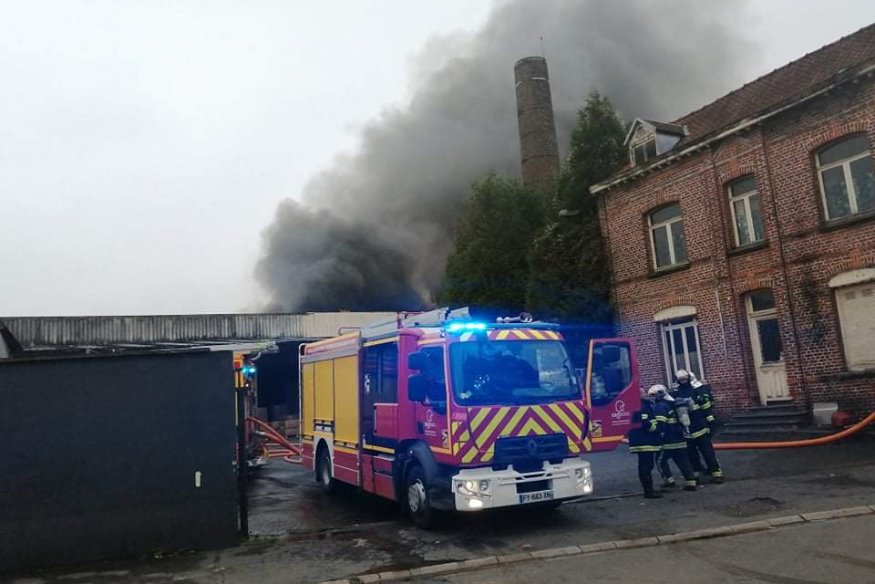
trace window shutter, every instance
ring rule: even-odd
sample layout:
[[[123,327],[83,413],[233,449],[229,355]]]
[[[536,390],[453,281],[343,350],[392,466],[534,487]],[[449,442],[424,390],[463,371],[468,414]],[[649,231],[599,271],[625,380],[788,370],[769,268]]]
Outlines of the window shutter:
[[[875,282],[861,285],[837,289],[836,295],[841,325],[842,336],[848,368],[852,370],[856,370],[875,367]]]

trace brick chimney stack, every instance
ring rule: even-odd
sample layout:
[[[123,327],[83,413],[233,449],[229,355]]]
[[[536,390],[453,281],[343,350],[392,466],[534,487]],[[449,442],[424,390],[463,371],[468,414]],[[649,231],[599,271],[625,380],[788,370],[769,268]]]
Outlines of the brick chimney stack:
[[[521,157],[521,171],[523,183],[528,186],[548,189],[554,186],[559,173],[559,162],[558,149],[547,64],[545,58],[532,56],[521,59],[515,64],[514,69]]]

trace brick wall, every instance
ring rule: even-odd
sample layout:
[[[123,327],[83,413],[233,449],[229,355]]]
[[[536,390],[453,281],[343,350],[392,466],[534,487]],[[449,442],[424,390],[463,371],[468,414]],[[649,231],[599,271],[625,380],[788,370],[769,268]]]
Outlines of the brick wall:
[[[728,410],[760,404],[752,353],[745,298],[750,291],[769,287],[774,294],[791,399],[806,408],[816,401],[838,401],[841,407],[860,413],[875,409],[875,375],[849,375],[846,370],[833,292],[827,285],[830,278],[845,271],[875,265],[875,220],[859,221],[839,227],[825,226],[813,152],[828,142],[851,133],[864,132],[875,145],[875,83],[869,78],[793,109],[758,126],[700,150],[686,159],[601,194],[602,227],[609,244],[614,274],[615,294],[622,331],[638,343],[643,385],[666,381],[663,348],[654,314],[665,308],[683,305],[695,306],[706,378],[712,384],[719,406]],[[672,201],[681,204],[689,265],[668,273],[653,274],[646,218],[649,212]],[[736,249],[727,185],[737,178],[753,175],[760,199],[765,242],[747,249]]]

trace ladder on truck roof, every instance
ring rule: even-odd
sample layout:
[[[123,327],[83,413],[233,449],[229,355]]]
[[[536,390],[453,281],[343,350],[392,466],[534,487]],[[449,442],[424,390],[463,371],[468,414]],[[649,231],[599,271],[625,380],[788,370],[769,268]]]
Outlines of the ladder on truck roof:
[[[401,313],[400,317],[367,325],[361,329],[362,340],[369,340],[389,335],[403,328],[416,327],[430,327],[439,326],[450,320],[457,319],[466,319],[471,317],[471,313],[468,307],[451,310],[447,307],[418,313]]]

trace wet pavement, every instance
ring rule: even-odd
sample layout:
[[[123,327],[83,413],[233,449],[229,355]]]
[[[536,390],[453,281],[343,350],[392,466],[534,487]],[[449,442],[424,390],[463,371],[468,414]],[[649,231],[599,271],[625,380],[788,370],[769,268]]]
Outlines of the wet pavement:
[[[673,491],[660,500],[644,500],[639,496],[634,459],[623,447],[617,452],[591,455],[596,485],[596,495],[579,503],[566,504],[556,512],[524,509],[453,515],[436,531],[427,532],[413,529],[393,503],[346,488],[333,498],[322,494],[311,473],[277,460],[257,472],[251,484],[250,541],[229,550],[176,555],[35,575],[26,584],[93,581],[108,584],[119,582],[234,582],[262,584],[321,581],[361,574],[423,566],[447,561],[678,532],[785,515],[875,503],[875,439],[863,438],[826,446],[804,449],[760,451],[733,451],[719,453],[728,480],[724,485],[706,485],[696,493]]]
[[[767,532],[673,544],[668,548],[661,546],[617,551],[545,561],[538,560],[441,577],[424,578],[418,582],[469,584],[529,584],[533,582],[568,583],[591,582],[670,582],[674,584],[698,584],[704,582],[711,584],[757,583],[778,584],[855,584],[875,582],[875,546],[871,543],[875,534],[875,516],[863,517],[789,527]]]
[[[784,505],[779,496],[788,487],[794,495],[824,496],[875,487],[875,476],[857,476],[853,469],[858,463],[875,464],[875,436],[832,445],[797,449],[717,452],[731,486],[704,484],[699,493],[670,493],[673,501],[687,496],[728,517],[746,517],[756,513],[780,510]],[[276,461],[257,471],[250,487],[250,533],[255,536],[299,535],[342,530],[358,530],[392,526],[402,529],[410,527],[397,504],[345,487],[336,497],[323,495],[312,474],[295,465]],[[582,506],[610,507],[616,499],[638,498],[640,487],[637,480],[636,459],[622,446],[614,452],[592,454],[589,458],[595,478],[595,494],[591,497],[562,507],[559,513],[548,515],[551,525],[569,521],[572,525]],[[471,514],[454,514],[439,531],[472,530],[483,533],[494,527],[506,530],[519,519],[516,515],[531,515],[524,510],[502,511]],[[722,491],[733,491],[750,481],[755,483],[765,481],[773,485],[774,489],[770,496],[754,497],[742,507],[722,505],[710,497]],[[805,476],[812,471],[818,471],[815,477]]]

